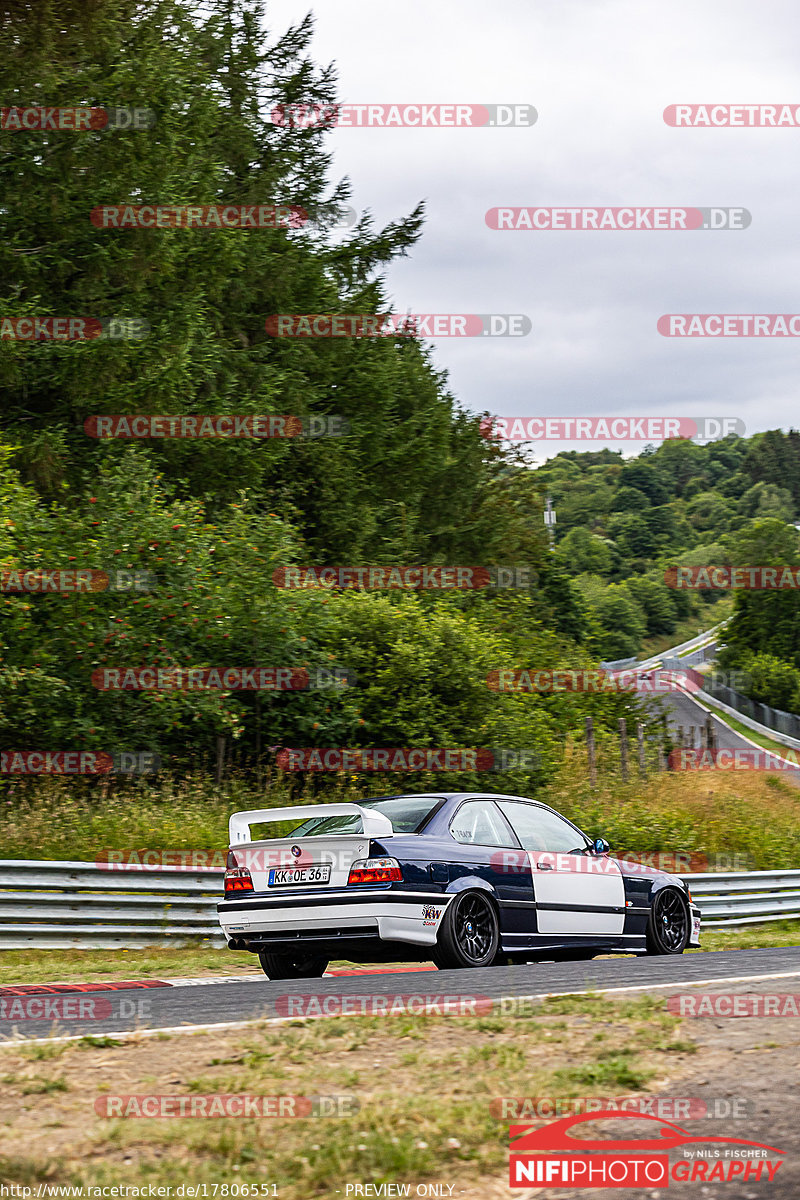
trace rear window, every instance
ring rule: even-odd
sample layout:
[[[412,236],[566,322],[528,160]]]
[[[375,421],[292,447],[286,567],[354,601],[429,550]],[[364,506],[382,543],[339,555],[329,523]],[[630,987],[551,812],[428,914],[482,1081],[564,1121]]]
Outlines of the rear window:
[[[413,795],[361,801],[358,802],[360,807],[377,811],[387,816],[391,820],[395,833],[414,833],[419,830],[433,811],[441,801],[441,797]],[[288,835],[294,838],[306,836],[318,836],[330,834],[359,832],[361,823],[357,815],[310,818],[303,822]]]

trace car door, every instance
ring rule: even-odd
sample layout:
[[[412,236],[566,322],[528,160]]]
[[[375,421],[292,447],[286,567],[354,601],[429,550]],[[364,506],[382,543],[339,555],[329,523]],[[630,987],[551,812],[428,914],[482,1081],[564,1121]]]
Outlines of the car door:
[[[622,934],[625,920],[625,900],[624,883],[620,869],[614,860],[605,855],[595,855],[588,840],[570,823],[551,810],[533,802],[498,800],[498,805],[508,820],[531,862],[538,931],[544,935],[609,936]]]
[[[534,915],[535,911],[532,874],[530,859],[491,797],[469,798],[459,805],[450,822],[450,836],[456,844],[448,869],[451,885],[460,878],[478,877],[490,884],[497,898],[500,911],[501,938],[506,949],[526,946],[534,930]]]

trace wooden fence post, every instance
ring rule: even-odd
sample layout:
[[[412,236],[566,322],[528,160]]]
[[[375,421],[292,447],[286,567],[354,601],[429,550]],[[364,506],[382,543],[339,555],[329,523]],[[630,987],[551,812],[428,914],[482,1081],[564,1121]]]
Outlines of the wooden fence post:
[[[595,787],[597,783],[596,760],[595,738],[594,737],[593,722],[591,717],[585,717],[585,724],[588,765],[589,781],[591,786]]]
[[[644,726],[643,723],[637,723],[637,730],[638,756],[640,778],[646,781],[647,775],[645,751]]]
[[[226,741],[225,736],[218,736],[216,740],[217,755],[216,768],[216,786],[221,786],[222,781],[225,755]]]

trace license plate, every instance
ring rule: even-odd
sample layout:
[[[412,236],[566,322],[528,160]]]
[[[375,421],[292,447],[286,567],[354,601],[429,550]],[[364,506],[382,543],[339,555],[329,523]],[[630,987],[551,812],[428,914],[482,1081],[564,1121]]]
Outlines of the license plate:
[[[276,886],[306,884],[325,883],[330,882],[331,870],[331,865],[329,865],[280,869],[276,868],[269,869],[268,886]]]

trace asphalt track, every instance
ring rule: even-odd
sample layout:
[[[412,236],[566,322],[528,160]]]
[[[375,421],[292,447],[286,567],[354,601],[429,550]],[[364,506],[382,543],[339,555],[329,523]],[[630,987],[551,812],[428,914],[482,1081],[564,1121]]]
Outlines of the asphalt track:
[[[718,749],[752,749],[752,743],[726,725],[720,718],[710,713],[690,697],[679,693],[674,693],[662,699],[667,711],[667,717],[670,728],[674,733],[678,727],[695,728],[704,725],[709,715],[712,717]],[[699,747],[699,734],[695,734],[694,746]]]
[[[0,1043],[21,1037],[44,1039],[62,1036],[99,1036],[150,1029],[158,1030],[227,1025],[267,1018],[291,1018],[287,997],[351,997],[351,1005],[361,1012],[362,998],[369,1012],[372,997],[488,997],[496,1001],[509,997],[538,997],[598,990],[654,989],[665,997],[686,985],[727,981],[739,988],[773,976],[772,985],[776,990],[794,992],[800,975],[800,946],[786,948],[685,954],[669,958],[631,957],[606,958],[587,962],[526,964],[465,971],[418,971],[274,982],[263,977],[230,982],[182,981],[172,985],[151,981],[143,987],[134,985],[118,990],[101,985],[81,991],[54,988],[49,994],[19,994],[22,989],[0,989]],[[15,1013],[30,1012],[34,1000],[38,1019],[11,1019]],[[220,966],[224,971],[225,951],[220,951]]]
[[[717,749],[751,751],[761,749],[758,745],[733,730],[716,714],[706,709],[691,697],[681,693],[673,693],[655,702],[663,705],[667,715],[667,721],[674,737],[679,727],[695,729],[693,745],[697,749],[700,745],[700,733],[699,728],[711,716],[715,734]],[[780,777],[800,787],[800,768],[788,767],[780,771]]]
[[[681,726],[685,728],[697,727],[704,724],[710,715],[714,725],[717,746],[722,750],[752,750],[752,744],[714,715],[709,712],[689,696],[682,695],[678,691],[669,696],[664,696],[663,702],[667,709],[667,721],[673,733]],[[694,745],[699,746],[699,733],[694,735]]]

